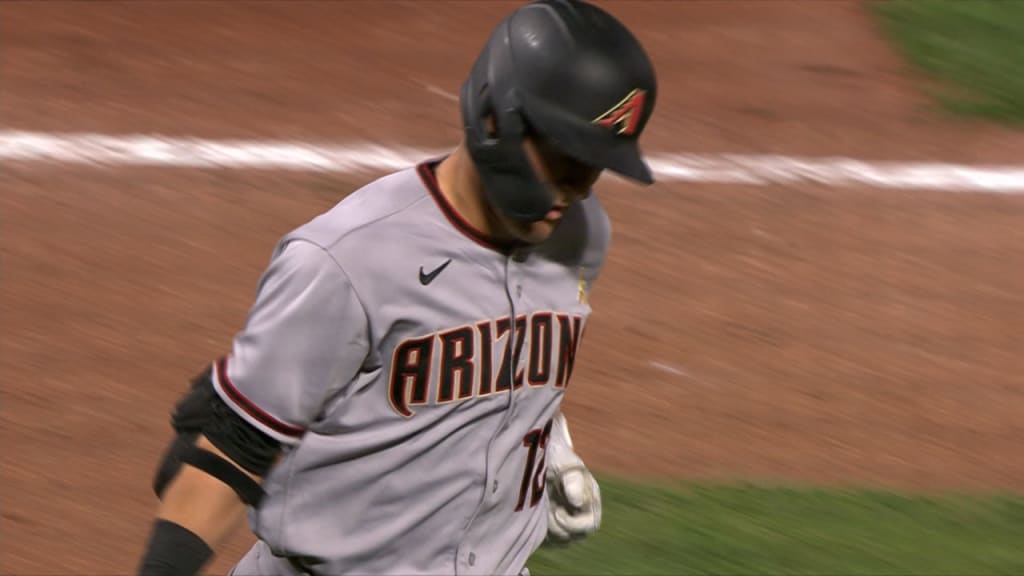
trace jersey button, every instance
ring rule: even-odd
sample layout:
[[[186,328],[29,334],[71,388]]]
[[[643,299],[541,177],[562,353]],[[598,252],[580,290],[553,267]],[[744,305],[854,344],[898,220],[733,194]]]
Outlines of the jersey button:
[[[469,566],[474,566],[475,564],[476,558],[475,553],[470,553],[468,556],[468,562]]]
[[[492,493],[496,493],[498,490],[499,484],[497,480],[494,480],[492,484]]]

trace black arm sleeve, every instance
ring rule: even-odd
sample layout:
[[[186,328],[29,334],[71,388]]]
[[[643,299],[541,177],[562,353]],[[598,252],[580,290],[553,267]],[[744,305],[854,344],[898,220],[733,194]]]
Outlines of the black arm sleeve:
[[[203,433],[211,443],[240,466],[252,474],[263,477],[276,460],[281,448],[279,443],[254,427],[240,417],[224,403],[220,396],[214,393],[211,405],[212,416],[203,428]]]
[[[145,554],[141,561],[137,572],[138,576],[194,576],[213,555],[212,549],[197,535],[180,525],[163,519],[159,519],[154,522]]]
[[[235,463],[254,475],[262,477],[269,471],[280,451],[279,443],[250,425],[227,406],[213,388],[211,377],[213,368],[209,368],[193,379],[191,390],[176,404],[171,423],[177,434],[165,453],[153,481],[154,492],[160,496],[185,462],[201,468],[221,479],[234,488],[247,503],[256,505],[259,486],[229,463],[210,453],[194,447],[197,437],[201,434]]]

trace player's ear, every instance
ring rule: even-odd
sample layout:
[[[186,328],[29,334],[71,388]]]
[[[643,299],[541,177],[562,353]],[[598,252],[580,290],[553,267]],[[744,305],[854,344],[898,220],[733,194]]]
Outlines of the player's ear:
[[[477,96],[484,105],[482,110],[484,118],[483,119],[484,126],[487,132],[487,137],[491,139],[497,138],[497,118],[493,106],[493,102],[490,98],[489,91],[489,85],[485,83],[480,89]]]
[[[493,112],[488,112],[485,118],[485,125],[487,132],[488,138],[492,139],[498,137],[496,119]]]

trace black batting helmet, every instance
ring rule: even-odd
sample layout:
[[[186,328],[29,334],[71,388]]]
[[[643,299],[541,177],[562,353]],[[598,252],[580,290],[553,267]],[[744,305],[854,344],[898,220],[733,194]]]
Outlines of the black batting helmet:
[[[540,221],[553,205],[553,195],[537,178],[523,150],[523,137],[530,131],[545,139],[561,152],[589,166],[608,170],[650,185],[654,179],[639,150],[638,139],[654,108],[657,88],[654,67],[637,39],[620,21],[602,9],[580,0],[538,0],[515,10],[496,27],[463,85],[460,99],[467,147],[479,171],[485,192],[492,203],[508,217],[522,221]],[[488,115],[496,122],[493,134],[487,125]]]

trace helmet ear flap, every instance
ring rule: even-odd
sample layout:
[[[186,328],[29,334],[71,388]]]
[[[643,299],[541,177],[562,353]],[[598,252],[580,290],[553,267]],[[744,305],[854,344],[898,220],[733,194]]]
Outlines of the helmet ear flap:
[[[517,221],[530,222],[542,219],[553,203],[552,195],[538,178],[528,158],[524,145],[525,121],[516,106],[500,110],[492,106],[481,106],[469,121],[473,122],[474,126],[467,125],[467,140],[468,150],[476,165],[480,174],[485,194],[496,208],[509,218]]]
[[[461,109],[467,149],[480,174],[485,194],[493,205],[507,217],[517,221],[531,222],[542,219],[553,203],[553,196],[541,182],[534,171],[524,147],[526,124],[520,96],[514,84],[508,81],[512,70],[491,70],[494,65],[505,66],[508,55],[498,51],[496,65],[489,46],[475,64],[461,91]]]
[[[470,150],[475,160],[480,161],[491,167],[506,165],[505,170],[513,168],[518,169],[523,166],[521,160],[525,160],[525,153],[522,149],[524,121],[514,96],[508,97],[501,109],[495,102],[495,91],[490,83],[482,83],[479,89],[475,89],[468,80],[463,87],[463,97],[464,101],[462,106],[464,125]]]
[[[483,148],[487,147],[496,148],[502,145],[503,127],[516,124],[507,118],[502,118],[495,104],[493,87],[485,82],[476,90],[471,81],[467,80],[463,85],[462,94],[462,112],[464,128],[474,148]],[[518,115],[519,111],[506,111],[506,114],[510,113]]]

